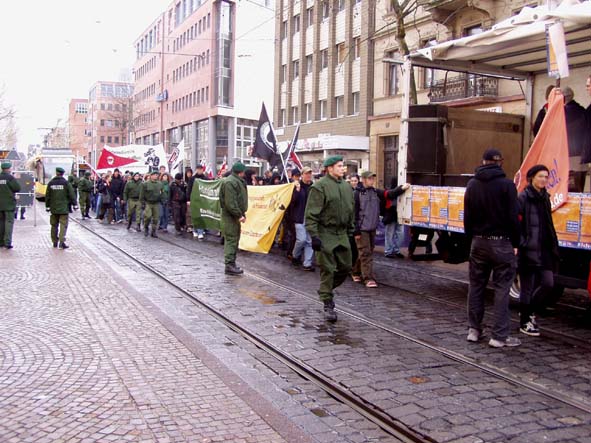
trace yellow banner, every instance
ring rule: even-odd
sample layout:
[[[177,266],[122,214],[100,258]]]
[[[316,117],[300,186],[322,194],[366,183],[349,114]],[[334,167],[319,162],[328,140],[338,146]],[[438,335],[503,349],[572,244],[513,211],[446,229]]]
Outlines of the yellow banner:
[[[293,183],[288,184],[271,186],[248,186],[248,210],[246,214],[246,221],[241,227],[241,236],[239,246],[240,249],[252,252],[264,253],[268,253],[272,246],[278,229],[286,210],[290,203],[294,187]]]

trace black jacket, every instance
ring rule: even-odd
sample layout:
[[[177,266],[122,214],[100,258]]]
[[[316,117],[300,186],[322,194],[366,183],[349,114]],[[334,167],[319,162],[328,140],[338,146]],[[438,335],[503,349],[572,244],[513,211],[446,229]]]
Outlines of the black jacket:
[[[540,110],[537,115],[536,119],[534,123],[533,130],[534,138],[538,133],[542,123],[547,113],[547,104],[545,104]]]
[[[382,221],[384,225],[392,224],[393,223],[397,223],[398,219],[397,214],[397,203],[396,199],[405,192],[402,188],[402,186],[397,186],[392,189],[388,191],[385,191],[385,198],[381,201],[383,201],[383,206],[382,211],[383,217]]]
[[[288,208],[288,215],[287,220],[295,224],[303,224],[304,220],[305,210],[311,185],[300,182],[300,192],[294,189],[289,207]]]
[[[111,181],[111,185],[110,187],[113,198],[120,198],[123,196],[124,186],[125,188],[125,183],[122,177],[120,176],[118,177],[112,176]]]
[[[513,182],[507,178],[505,173],[500,166],[494,164],[477,167],[474,178],[469,181],[466,190],[464,200],[464,227],[467,237],[480,236],[502,236],[510,238],[513,247],[518,248],[520,240],[520,230],[518,218],[518,205],[516,188]]]
[[[572,100],[564,106],[569,150],[569,157],[584,155],[584,146],[586,142],[587,136],[586,132],[587,128],[586,113],[585,109],[579,103],[574,100]]]
[[[530,184],[519,195],[519,215],[521,236],[519,248],[519,266],[536,267],[557,271],[559,259],[559,250],[558,241],[551,214],[551,207],[549,195],[545,189],[540,193],[534,189]]]
[[[204,175],[206,174],[194,174],[189,180],[187,183],[187,198],[189,202],[191,200],[190,199],[195,179],[205,180],[209,180],[207,176]]]
[[[584,142],[583,150],[582,154],[581,163],[591,163],[591,104],[586,109],[585,113],[586,129],[585,133],[586,135]]]
[[[187,204],[186,203],[188,199],[187,194],[187,186],[182,181],[179,185],[175,180],[170,186],[169,199],[171,203]]]

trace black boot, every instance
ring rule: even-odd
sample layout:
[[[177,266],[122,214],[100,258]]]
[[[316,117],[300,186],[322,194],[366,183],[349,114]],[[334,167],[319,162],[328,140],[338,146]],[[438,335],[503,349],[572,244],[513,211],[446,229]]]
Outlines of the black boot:
[[[338,317],[335,311],[335,306],[334,301],[330,300],[331,301],[324,301],[324,317],[326,321],[331,322],[336,322]]]
[[[59,245],[59,249],[67,249],[70,247],[66,245],[65,242],[60,242]]]
[[[225,273],[229,275],[239,275],[243,274],[244,271],[234,263],[230,263],[225,265]]]
[[[138,223],[135,229],[137,233],[138,232],[141,232],[141,225]]]
[[[128,222],[127,226],[127,230],[130,230],[132,224],[132,220],[130,219]]]
[[[148,237],[149,233],[149,226],[147,225],[145,226],[144,227],[144,236],[147,237]]]
[[[151,237],[156,238],[158,238],[158,235],[156,233],[156,229],[152,229],[151,236]]]

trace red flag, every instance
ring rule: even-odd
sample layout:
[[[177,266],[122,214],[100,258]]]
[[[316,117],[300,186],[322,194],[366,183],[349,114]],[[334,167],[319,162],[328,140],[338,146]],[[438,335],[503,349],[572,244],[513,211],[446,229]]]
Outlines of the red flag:
[[[119,168],[132,163],[136,163],[137,161],[136,159],[123,157],[116,155],[104,148],[103,148],[102,152],[97,164],[97,169],[104,169]]]
[[[548,98],[548,111],[537,135],[519,170],[515,176],[514,182],[520,192],[527,186],[526,174],[531,167],[537,164],[544,164],[550,171],[547,189],[550,195],[552,210],[554,211],[567,201],[568,195],[569,163],[568,142],[564,106],[564,99],[560,89],[554,88]]]
[[[288,151],[289,149],[289,153],[287,157],[289,159],[301,170],[303,166],[299,158],[295,152],[299,135],[300,126],[299,123],[294,133],[294,135],[292,141],[289,146]]]

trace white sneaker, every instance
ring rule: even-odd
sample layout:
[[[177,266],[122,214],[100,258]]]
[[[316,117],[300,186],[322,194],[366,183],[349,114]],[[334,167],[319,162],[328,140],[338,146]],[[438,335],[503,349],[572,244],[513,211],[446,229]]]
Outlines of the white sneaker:
[[[467,341],[472,342],[478,342],[480,339],[481,335],[480,331],[474,328],[469,328],[468,334],[467,337]]]
[[[198,233],[195,231],[193,231],[193,236],[194,238],[198,238]]]
[[[496,348],[511,347],[515,347],[521,345],[521,341],[518,339],[513,337],[509,337],[504,341],[491,338],[489,342],[489,346]]]
[[[199,233],[197,237],[199,240],[203,240],[204,239],[204,235],[201,233]]]

